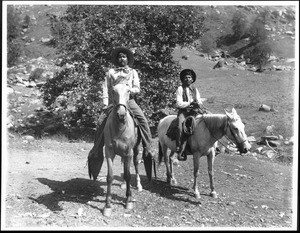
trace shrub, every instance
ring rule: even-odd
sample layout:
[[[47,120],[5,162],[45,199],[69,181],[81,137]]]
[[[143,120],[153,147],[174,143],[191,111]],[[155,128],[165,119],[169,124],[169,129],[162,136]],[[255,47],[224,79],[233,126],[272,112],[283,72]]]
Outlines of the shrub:
[[[258,71],[263,71],[263,67],[267,64],[271,54],[272,54],[272,46],[269,42],[265,41],[264,41],[256,44],[245,51],[245,57],[250,59],[251,63],[252,63],[258,66]]]
[[[214,51],[216,49],[217,45],[217,37],[214,32],[210,31],[208,31],[204,33],[201,39],[201,51],[205,53],[210,53]]]
[[[7,66],[10,67],[11,67],[17,64],[18,59],[21,55],[21,45],[18,43],[14,41],[10,41],[8,42],[7,51]]]
[[[21,47],[19,43],[16,40],[20,34],[19,35],[20,29],[21,27],[19,14],[14,7],[15,6],[8,5],[7,8],[7,66],[10,67],[16,64],[17,61],[21,54]]]
[[[236,39],[237,40],[239,40],[248,32],[249,28],[249,23],[246,15],[240,11],[237,11],[233,16],[232,21],[231,19],[233,35]]]
[[[195,39],[201,38],[203,30],[203,17],[199,14],[200,8],[192,6],[118,6],[114,5],[100,6],[79,6],[73,5],[68,8],[64,16],[53,21],[53,36],[57,43],[57,47],[63,59],[62,65],[67,63],[74,66],[56,74],[54,78],[48,81],[42,88],[44,102],[50,109],[58,95],[66,95],[70,110],[65,120],[71,126],[91,126],[96,124],[102,105],[101,97],[102,91],[101,85],[104,79],[105,71],[112,66],[110,62],[110,53],[114,47],[124,46],[135,50],[135,59],[134,68],[138,71],[141,83],[141,93],[136,97],[136,101],[140,105],[149,121],[150,127],[156,124],[151,119],[151,115],[161,108],[174,107],[176,87],[179,83],[178,75],[181,68],[172,58],[172,54],[176,46],[190,46]]]
[[[30,18],[27,14],[24,18],[23,22],[23,26],[24,28],[28,28],[31,22]]]
[[[43,75],[44,69],[42,68],[36,68],[30,75],[29,79],[35,81],[39,79],[41,79],[42,73]]]

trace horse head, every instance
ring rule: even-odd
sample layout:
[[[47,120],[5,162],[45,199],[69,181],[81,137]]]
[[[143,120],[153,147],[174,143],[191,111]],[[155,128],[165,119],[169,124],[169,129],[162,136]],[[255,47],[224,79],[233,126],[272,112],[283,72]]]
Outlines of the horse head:
[[[251,146],[249,142],[248,141],[247,136],[244,130],[245,126],[240,117],[237,113],[235,109],[233,108],[231,113],[230,113],[225,110],[225,112],[227,116],[228,122],[228,126],[226,130],[226,136],[235,143],[240,153],[246,153],[250,150]]]
[[[113,102],[117,118],[119,121],[124,123],[126,118],[127,112],[127,105],[130,95],[130,89],[129,85],[121,83],[117,83],[113,88]]]

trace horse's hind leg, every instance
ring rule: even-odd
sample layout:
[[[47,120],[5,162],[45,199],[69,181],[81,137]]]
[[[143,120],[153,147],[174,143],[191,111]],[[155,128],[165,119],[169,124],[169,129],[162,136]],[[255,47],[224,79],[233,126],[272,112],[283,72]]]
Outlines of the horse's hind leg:
[[[174,162],[173,158],[174,159],[173,157],[174,153],[175,152],[171,151],[169,156],[170,172],[170,183],[172,186],[176,186],[177,185],[177,181],[174,174],[174,167],[173,160]]]
[[[138,147],[134,147],[133,149],[134,157],[133,161],[136,173],[136,174],[137,190],[140,191],[144,190],[143,189],[142,185],[141,184],[139,173],[139,167],[138,154],[139,150],[138,152]]]
[[[214,198],[218,197],[217,196],[217,194],[215,190],[214,189],[214,174],[213,167],[215,155],[215,150],[210,150],[212,151],[208,154],[207,158],[208,168],[208,173],[210,181],[210,185],[211,191],[210,195]]]
[[[126,198],[127,196],[126,203],[126,209],[132,209],[133,207],[132,197],[132,193],[130,187],[131,174],[130,173],[130,165],[132,157],[133,156],[128,156],[124,158],[124,178],[126,182]]]

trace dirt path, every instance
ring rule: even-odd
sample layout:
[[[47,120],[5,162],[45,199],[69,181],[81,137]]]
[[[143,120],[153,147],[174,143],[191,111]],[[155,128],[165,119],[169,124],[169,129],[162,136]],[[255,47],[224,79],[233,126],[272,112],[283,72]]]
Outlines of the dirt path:
[[[165,168],[164,164],[158,169],[158,179],[148,186],[143,165],[141,165],[142,181],[145,189],[141,192],[137,192],[133,165],[132,169],[132,178],[133,194],[136,201],[134,210],[129,211],[124,209],[125,191],[120,188],[121,163],[118,156],[114,163],[114,170],[115,178],[112,190],[113,194],[113,212],[111,218],[103,217],[102,212],[104,205],[106,189],[105,177],[106,173],[106,166],[105,162],[96,183],[88,178],[86,163],[87,155],[93,144],[88,143],[62,143],[51,140],[35,141],[28,143],[21,142],[17,139],[11,139],[6,153],[7,163],[6,179],[3,184],[6,189],[5,204],[5,227],[25,229],[29,228],[73,227],[77,229],[99,227],[136,227],[141,228],[156,227],[237,227],[268,228],[272,227],[283,229],[293,227],[293,223],[292,192],[292,166],[277,163],[248,156],[221,154],[215,159],[215,186],[219,196],[215,199],[209,196],[209,182],[207,172],[207,163],[205,158],[201,158],[199,186],[202,199],[196,200],[193,196],[192,190],[193,180],[193,168],[191,156],[186,162],[182,162],[174,169],[178,183],[178,187],[171,187],[166,184]]]

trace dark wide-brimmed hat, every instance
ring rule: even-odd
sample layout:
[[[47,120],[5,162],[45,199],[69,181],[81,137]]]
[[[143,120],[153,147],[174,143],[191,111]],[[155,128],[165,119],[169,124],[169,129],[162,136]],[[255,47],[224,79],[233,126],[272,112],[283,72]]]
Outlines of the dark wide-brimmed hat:
[[[196,79],[196,74],[193,70],[189,69],[185,69],[181,71],[180,76],[181,82],[183,82],[184,77],[188,74],[192,76],[193,82],[194,83]]]
[[[123,53],[127,55],[128,61],[128,66],[132,66],[134,62],[134,58],[133,53],[128,49],[123,47],[120,47],[116,48],[112,51],[111,56],[111,60],[113,64],[117,66],[118,64],[118,57],[119,53]]]

